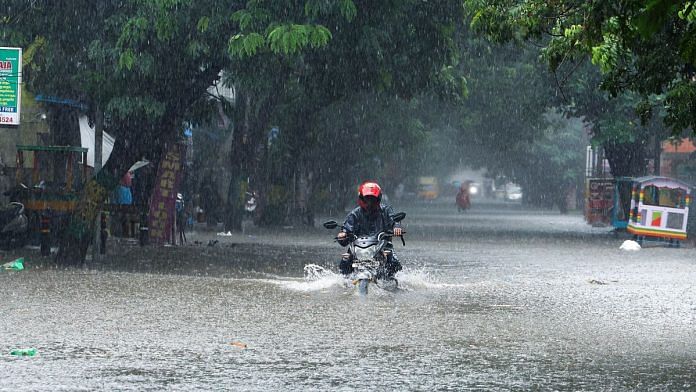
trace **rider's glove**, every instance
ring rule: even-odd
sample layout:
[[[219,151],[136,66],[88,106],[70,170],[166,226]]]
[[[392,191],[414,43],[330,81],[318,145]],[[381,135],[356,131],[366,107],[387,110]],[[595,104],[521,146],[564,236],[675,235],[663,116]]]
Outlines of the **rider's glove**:
[[[342,231],[338,233],[337,238],[337,242],[342,246],[347,246],[349,242],[349,240],[346,232]]]

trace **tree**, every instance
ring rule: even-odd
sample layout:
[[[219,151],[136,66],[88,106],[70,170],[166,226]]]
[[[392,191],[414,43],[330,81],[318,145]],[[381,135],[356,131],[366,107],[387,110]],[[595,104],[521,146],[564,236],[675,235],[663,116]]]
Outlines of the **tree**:
[[[117,138],[112,156],[100,173],[88,183],[78,209],[64,233],[58,258],[62,262],[79,262],[84,259],[99,205],[131,164],[144,155],[156,161],[167,144],[176,142],[184,120],[201,115],[208,102],[206,90],[216,79],[229,60],[226,54],[227,38],[234,30],[226,13],[235,3],[212,1],[163,1],[143,2],[133,1],[72,2],[70,7],[50,1],[8,1],[2,6],[8,16],[0,20],[8,43],[25,46],[42,42],[25,74],[31,90],[83,102],[89,109],[90,118],[97,120],[103,118],[106,129]]]
[[[548,110],[543,117],[546,125],[540,137],[530,144],[523,143],[520,147],[526,150],[527,159],[519,161],[520,170],[515,172],[516,176],[508,176],[523,187],[527,201],[537,205],[557,205],[561,213],[567,213],[568,209],[566,198],[570,192],[582,186],[585,148],[588,142],[588,137],[585,133],[583,121],[578,118],[569,118],[562,110]]]
[[[502,41],[533,40],[541,47],[540,54],[549,66],[566,104],[575,115],[582,116],[592,124],[593,143],[603,146],[615,176],[630,176],[645,173],[647,157],[659,155],[656,146],[668,135],[651,116],[659,120],[665,119],[673,134],[679,134],[690,121],[683,114],[676,114],[674,105],[686,107],[673,99],[673,87],[686,77],[682,52],[664,42],[681,42],[680,34],[692,35],[690,24],[674,12],[674,2],[664,1],[609,2],[597,1],[580,2],[564,1],[549,3],[534,0],[484,1],[467,1],[472,28],[492,39]]]
[[[437,4],[412,0],[399,2],[341,1],[312,1],[277,3],[250,2],[234,15],[241,32],[231,40],[230,51],[239,60],[232,65],[235,86],[241,85],[243,91],[252,91],[255,95],[241,105],[251,104],[252,112],[260,115],[247,133],[247,151],[266,153],[263,141],[271,121],[280,125],[293,157],[287,160],[284,169],[291,169],[312,188],[319,178],[315,152],[321,149],[322,136],[327,130],[320,125],[327,116],[326,107],[344,108],[351,101],[376,92],[383,97],[395,96],[408,101],[421,92],[438,90],[440,86],[449,85],[448,91],[461,90],[461,81],[447,76],[449,67],[456,59],[452,40],[458,18],[458,1],[448,1]],[[268,172],[256,167],[245,171],[251,174]],[[240,114],[238,123],[245,123],[248,116]],[[234,157],[247,157],[253,155],[236,153]],[[341,123],[330,128],[347,129]],[[341,173],[338,162],[333,173]],[[274,82],[266,89],[268,79]],[[269,160],[260,159],[258,165]],[[254,162],[248,158],[242,158],[247,162]],[[340,146],[348,150],[352,146]]]
[[[696,113],[693,109],[695,86],[693,81],[696,69],[696,4],[692,1],[662,0],[641,0],[625,2],[615,2],[596,0],[579,2],[571,0],[549,2],[538,0],[467,0],[466,4],[472,18],[471,24],[474,29],[498,40],[523,39],[541,40],[542,53],[553,71],[573,72],[588,57],[602,72],[601,87],[615,97],[628,90],[637,94],[643,98],[636,106],[645,115],[650,106],[646,104],[652,95],[665,95],[657,111],[665,110],[665,123],[676,135],[696,124]]]

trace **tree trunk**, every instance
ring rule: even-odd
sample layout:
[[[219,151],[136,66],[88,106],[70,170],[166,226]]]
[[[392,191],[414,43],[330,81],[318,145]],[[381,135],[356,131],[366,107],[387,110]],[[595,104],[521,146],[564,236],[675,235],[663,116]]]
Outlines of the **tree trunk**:
[[[647,144],[641,141],[637,141],[632,143],[614,143],[608,142],[603,145],[605,153],[610,165],[613,177],[632,177],[645,175],[646,168]]]
[[[258,206],[255,214],[259,219],[254,221],[267,222],[263,218],[264,204],[270,184],[260,182],[259,173],[262,160],[257,157],[258,148],[264,140],[273,110],[277,104],[280,94],[272,94],[256,105],[253,97],[240,89],[236,98],[233,144],[231,151],[230,164],[233,171],[232,180],[237,182],[229,185],[230,193],[226,201],[225,212],[225,224],[226,230],[240,230],[243,213],[243,198],[240,185],[245,179],[249,179],[255,191],[260,191],[257,197]]]
[[[227,199],[225,205],[225,211],[223,220],[224,224],[224,231],[242,231],[242,220],[244,212],[242,204],[240,203],[242,190],[240,186],[242,179],[233,175],[229,183],[229,187],[227,195]]]
[[[130,138],[125,137],[117,138],[110,158],[100,172],[87,181],[79,199],[76,210],[72,212],[67,222],[67,227],[63,227],[59,232],[59,250],[55,260],[58,265],[79,265],[84,263],[87,251],[92,239],[99,212],[108,196],[117,186],[121,177],[133,163],[142,158],[145,153],[149,153],[151,165],[156,165],[162,153],[162,149],[165,143],[156,143],[157,147],[152,150],[152,144],[140,139],[142,136],[138,130],[129,134]],[[172,129],[172,124],[167,124],[161,129]]]

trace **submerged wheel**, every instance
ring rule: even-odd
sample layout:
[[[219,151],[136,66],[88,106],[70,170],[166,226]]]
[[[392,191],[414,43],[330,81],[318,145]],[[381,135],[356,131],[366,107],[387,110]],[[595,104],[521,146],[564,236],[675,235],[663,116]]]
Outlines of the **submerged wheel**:
[[[365,279],[361,279],[358,284],[358,290],[361,295],[367,295],[368,291],[368,288],[369,280]]]
[[[378,287],[384,290],[389,291],[395,291],[399,289],[398,284],[398,280],[395,278],[391,278],[380,282],[378,282]]]

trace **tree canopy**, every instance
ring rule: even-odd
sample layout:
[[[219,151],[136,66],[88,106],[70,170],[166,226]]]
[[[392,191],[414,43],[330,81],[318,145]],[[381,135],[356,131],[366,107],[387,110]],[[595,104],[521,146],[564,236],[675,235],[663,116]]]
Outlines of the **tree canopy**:
[[[696,4],[692,1],[662,0],[641,0],[616,2],[596,0],[586,1],[565,0],[550,2],[538,0],[467,0],[466,5],[471,15],[471,24],[474,29],[498,40],[537,40],[542,47],[541,53],[553,72],[573,73],[587,57],[602,72],[601,87],[613,97],[630,91],[643,98],[634,106],[645,117],[653,109],[665,111],[665,123],[676,135],[696,124],[694,105],[696,52]],[[650,100],[651,95],[663,95],[665,99],[658,102]]]

